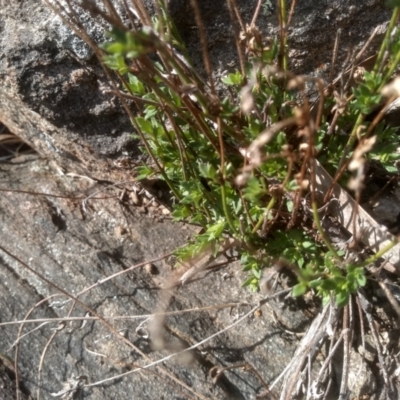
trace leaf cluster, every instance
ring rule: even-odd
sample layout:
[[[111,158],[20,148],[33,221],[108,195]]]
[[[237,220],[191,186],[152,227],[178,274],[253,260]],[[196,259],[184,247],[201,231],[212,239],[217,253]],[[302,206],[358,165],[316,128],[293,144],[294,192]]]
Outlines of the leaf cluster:
[[[240,253],[244,271],[248,271],[249,277],[243,284],[256,291],[264,268],[268,268],[276,258],[283,258],[294,267],[299,283],[293,288],[293,295],[298,296],[312,289],[326,302],[333,295],[340,306],[346,304],[351,294],[366,283],[364,267],[346,260],[346,254],[332,249],[332,245],[323,241],[313,223],[319,217],[306,215],[304,201],[311,187],[304,184],[309,179],[307,166],[315,157],[333,173],[354,155],[357,144],[371,123],[366,118],[382,101],[381,89],[388,81],[387,72],[397,60],[400,46],[392,43],[392,55],[387,65],[366,74],[353,88],[339,96],[336,91],[320,92],[323,106],[316,120],[311,115],[312,106],[308,103],[303,80],[290,74],[278,59],[288,51],[283,41],[264,41],[256,30],[246,33],[243,45],[246,49],[247,59],[243,70],[227,74],[220,80],[218,94],[215,81],[205,82],[191,65],[167,12],[163,10],[162,14],[154,18],[152,27],[146,26],[127,32],[115,27],[110,33],[110,41],[102,45],[105,52],[104,63],[119,75],[125,94],[136,108],[132,123],[153,163],[141,166],[137,171],[139,179],[156,176],[167,181],[175,202],[173,216],[178,221],[188,221],[202,226],[202,232],[190,243],[176,252],[181,260],[194,257],[211,248],[216,256],[220,244],[228,237],[237,239],[241,246],[235,249]],[[393,152],[397,142],[395,130],[380,123],[373,132],[378,138],[378,145],[366,156],[380,161],[389,171],[399,156]],[[256,148],[259,162],[249,150],[264,135],[269,139]]]

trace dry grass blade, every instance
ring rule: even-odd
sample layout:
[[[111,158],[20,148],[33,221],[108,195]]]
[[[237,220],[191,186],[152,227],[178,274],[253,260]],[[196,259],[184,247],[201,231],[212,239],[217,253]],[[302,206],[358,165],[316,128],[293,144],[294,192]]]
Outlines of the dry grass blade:
[[[12,134],[0,134],[0,142],[2,142],[2,144],[8,144],[23,143],[22,139]]]
[[[338,321],[339,313],[338,309],[334,306],[329,304],[315,317],[306,334],[301,340],[292,360],[279,377],[274,382],[270,387],[270,389],[276,386],[279,380],[283,378],[283,382],[281,391],[280,400],[289,400],[300,392],[304,383],[300,377],[302,371],[305,366],[307,359],[313,360],[316,353],[323,344],[323,342],[332,334],[332,326],[336,325]]]
[[[220,304],[175,311],[169,311],[161,313],[142,314],[138,315],[114,316],[103,315],[102,317],[107,320],[134,320],[147,319],[160,316],[165,317],[178,315],[187,313],[200,312],[211,310],[215,310],[247,306],[255,306],[256,303],[237,302],[239,303],[234,303]],[[40,318],[28,319],[27,315],[25,319],[17,321],[0,322],[0,327],[11,325],[31,324],[40,323],[42,324],[40,325],[25,334],[18,339],[21,339],[26,336],[45,325],[56,322],[58,323],[62,322],[87,321],[97,321],[98,317],[88,316],[82,316],[50,318]],[[53,295],[43,300],[43,302],[47,302],[52,298],[59,295]],[[12,347],[14,347],[18,342],[16,341]],[[63,305],[67,304],[65,301]]]
[[[317,160],[315,160],[316,185],[315,190],[325,194],[332,189],[331,195],[339,201],[332,203],[330,210],[331,214],[339,221],[341,225],[375,252],[384,250],[393,243],[397,243],[397,238],[386,231],[360,206],[356,204],[355,200],[344,190],[338,184],[334,184],[332,178]],[[393,273],[400,273],[400,244],[396,244],[390,252],[385,252],[381,255],[389,262],[383,267],[387,270]],[[358,214],[355,215],[356,209]]]
[[[358,294],[359,302],[363,311],[366,316],[371,332],[374,342],[377,353],[380,366],[380,371],[383,376],[386,392],[385,394],[387,399],[394,399],[394,392],[393,383],[390,378],[389,380],[388,367],[382,352],[382,348],[379,337],[372,314],[372,307],[370,303],[366,298],[363,291],[359,290]]]
[[[6,161],[10,159],[15,158],[21,155],[34,153],[34,151],[18,136],[11,133],[1,133],[6,130],[6,126],[1,126],[0,122],[0,161]]]
[[[203,55],[203,59],[208,76],[211,88],[212,94],[215,95],[215,86],[210,58],[208,51],[207,40],[202,18],[201,15],[199,5],[197,0],[190,0],[194,13],[197,26],[199,31],[200,39]]]

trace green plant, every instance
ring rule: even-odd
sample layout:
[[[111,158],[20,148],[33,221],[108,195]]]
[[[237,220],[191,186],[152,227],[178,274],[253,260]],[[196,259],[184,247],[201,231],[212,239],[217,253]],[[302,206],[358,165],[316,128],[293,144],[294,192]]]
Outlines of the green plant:
[[[245,270],[250,274],[244,284],[256,291],[264,267],[268,268],[276,258],[285,258],[297,275],[299,282],[293,289],[293,295],[298,296],[310,289],[316,290],[326,303],[332,294],[340,306],[346,304],[350,295],[366,283],[364,264],[351,259],[333,246],[320,224],[313,182],[315,178],[313,163],[316,158],[339,179],[351,159],[363,165],[365,142],[374,133],[378,138],[378,144],[367,156],[378,160],[389,170],[393,161],[400,157],[392,153],[397,139],[395,130],[376,120],[367,123],[366,118],[382,101],[381,90],[388,82],[400,58],[399,32],[383,42],[381,51],[388,51],[392,55],[385,64],[379,56],[373,72],[365,72],[357,85],[340,96],[331,90],[325,92],[320,81],[309,79],[319,89],[320,99],[315,108],[309,105],[305,88],[306,79],[287,72],[287,46],[284,28],[279,40],[264,41],[255,26],[251,25],[238,39],[246,50],[247,57],[241,71],[233,72],[216,83],[210,71],[207,53],[203,46],[208,83],[192,68],[165,8],[161,2],[158,16],[153,18],[153,25],[130,31],[115,27],[110,33],[110,41],[104,44],[104,63],[119,75],[127,98],[136,105],[138,116],[130,115],[136,131],[152,161],[152,166],[144,165],[137,170],[138,178],[158,176],[167,182],[175,199],[173,218],[202,225],[203,231],[190,243],[176,252],[181,260],[190,259],[210,250],[215,257],[228,237],[233,239]],[[280,2],[281,24],[286,25],[285,2]],[[312,201],[309,206],[304,206],[307,195]]]

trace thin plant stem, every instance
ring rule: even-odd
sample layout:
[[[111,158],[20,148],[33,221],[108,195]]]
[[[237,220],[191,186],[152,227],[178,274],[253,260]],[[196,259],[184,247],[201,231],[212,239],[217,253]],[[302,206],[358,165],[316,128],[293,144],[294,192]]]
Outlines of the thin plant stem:
[[[319,233],[328,249],[330,250],[337,260],[341,261],[341,258],[332,244],[325,231],[322,227],[321,224],[318,212],[318,208],[317,204],[314,200],[311,205],[312,205],[312,209],[314,221],[315,224]]]
[[[200,39],[201,46],[203,55],[203,59],[210,84],[212,93],[215,94],[215,86],[212,71],[211,63],[209,55],[208,50],[206,35],[204,26],[200,11],[199,5],[197,0],[190,0],[194,13],[197,27],[198,27]]]
[[[400,9],[399,7],[395,7],[392,14],[390,22],[383,41],[381,46],[374,66],[373,71],[376,74],[381,67],[381,64],[384,57],[385,52],[389,49],[390,39],[390,37],[397,22],[400,14]]]
[[[292,18],[294,14],[294,10],[297,3],[297,0],[292,0],[289,12],[289,16],[287,20],[287,30],[290,25],[292,20]]]
[[[222,182],[221,183],[221,196],[222,204],[225,216],[229,226],[233,234],[237,232],[230,212],[227,205],[226,185],[225,182],[226,178],[225,171],[225,160],[224,143],[222,133],[222,129],[221,118],[218,118],[218,135],[220,151],[220,173]]]
[[[134,7],[138,13],[140,18],[140,21],[145,24],[149,26],[151,26],[151,19],[144,5],[142,0],[131,0],[132,3]]]
[[[234,223],[227,205],[226,198],[226,186],[224,182],[221,185],[221,196],[222,204],[225,216],[229,226],[233,234],[235,234],[237,233],[237,229],[235,228]]]
[[[394,61],[392,61],[388,71],[387,72],[381,84],[378,89],[379,92],[387,82],[391,79],[392,75],[397,68],[400,62],[400,51],[398,51],[395,57]]]
[[[255,27],[257,18],[258,18],[261,8],[263,0],[258,0],[255,11],[252,18],[250,25],[250,27]]]
[[[236,5],[232,0],[227,0],[228,7],[233,30],[234,32],[234,38],[237,51],[239,59],[241,73],[244,78],[246,73],[245,68],[245,60],[243,54],[242,48],[240,44],[240,38],[239,40],[240,33],[238,29],[237,22],[237,17],[235,20],[235,15],[237,15],[237,13],[235,13],[235,9]]]
[[[258,220],[252,231],[252,234],[255,234],[264,222],[265,219],[268,218],[269,214],[276,202],[276,198],[274,197],[272,197],[269,202],[262,217]]]
[[[280,38],[279,61],[279,66],[285,73],[288,69],[288,65],[287,44],[287,27],[286,0],[278,0],[279,18]]]
[[[365,267],[373,263],[389,251],[400,242],[397,239],[390,242],[372,256],[368,258],[358,266],[362,267]]]
[[[346,145],[343,151],[343,154],[338,166],[337,173],[335,176],[335,179],[338,173],[342,168],[346,162],[346,158],[355,142],[357,138],[357,134],[364,120],[365,116],[365,115],[360,112],[354,125],[353,128]]]
[[[187,309],[158,313],[158,312],[150,314],[119,316],[109,316],[103,315],[102,318],[109,320],[137,320],[160,316],[173,316],[188,313],[199,312],[229,308],[247,306],[253,306],[257,303],[246,303],[241,302],[237,303],[231,303],[198,307]],[[83,321],[98,321],[98,317],[86,316],[80,317],[68,317],[46,318],[25,319],[18,321],[9,321],[0,323],[0,327],[4,326],[25,324],[42,323],[48,324],[56,322]],[[45,301],[51,300],[49,296]],[[16,345],[17,341],[13,344]],[[44,325],[40,325],[41,328]]]

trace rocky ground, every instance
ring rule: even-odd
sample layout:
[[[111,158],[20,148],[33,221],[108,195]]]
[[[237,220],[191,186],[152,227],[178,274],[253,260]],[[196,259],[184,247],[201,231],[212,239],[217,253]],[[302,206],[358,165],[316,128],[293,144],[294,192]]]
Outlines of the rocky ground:
[[[164,208],[140,203],[133,191],[133,168],[140,158],[139,145],[129,138],[133,128],[117,101],[100,89],[106,82],[103,72],[90,52],[55,16],[43,2],[11,0],[0,9],[0,120],[5,126],[1,134],[14,134],[33,149],[2,147],[0,157],[0,243],[8,253],[0,251],[0,399],[15,399],[16,372],[22,397],[49,399],[70,385],[88,385],[77,395],[91,399],[251,399],[263,394],[289,363],[303,333],[307,330],[319,309],[312,303],[296,302],[281,295],[259,309],[251,311],[263,297],[240,287],[244,277],[238,262],[206,271],[184,285],[174,286],[176,274],[171,257],[162,258],[196,233],[193,227],[172,222]],[[342,30],[339,64],[346,58],[351,48],[361,46],[377,26],[381,30],[391,14],[380,1],[370,0],[362,3],[355,1],[298,1],[290,32],[291,62],[295,72],[320,74],[329,70],[334,39],[338,28]],[[231,26],[228,14],[221,2],[205,0],[201,3],[209,38],[209,48],[217,72],[233,67],[236,61],[234,43],[229,41]],[[171,12],[195,62],[201,67],[198,40],[186,1],[170,2]],[[156,311],[182,311],[152,323],[145,318],[75,321],[3,325],[13,321],[101,315],[105,317],[148,315]],[[274,2],[265,2],[258,23],[265,34],[272,35],[277,31],[277,10]],[[376,371],[376,355],[372,352],[369,371],[364,374],[364,392],[377,399],[382,379]],[[141,368],[173,353],[195,345],[208,338],[201,346],[145,370]],[[250,20],[257,1],[236,0],[246,22]],[[88,21],[91,32],[101,41],[102,28]],[[95,385],[98,381],[132,371],[128,375]],[[215,337],[210,336],[236,323],[232,328]],[[150,338],[161,343],[157,349],[150,345]],[[17,366],[11,360],[18,349]],[[105,278],[119,273],[115,278],[102,282]]]

